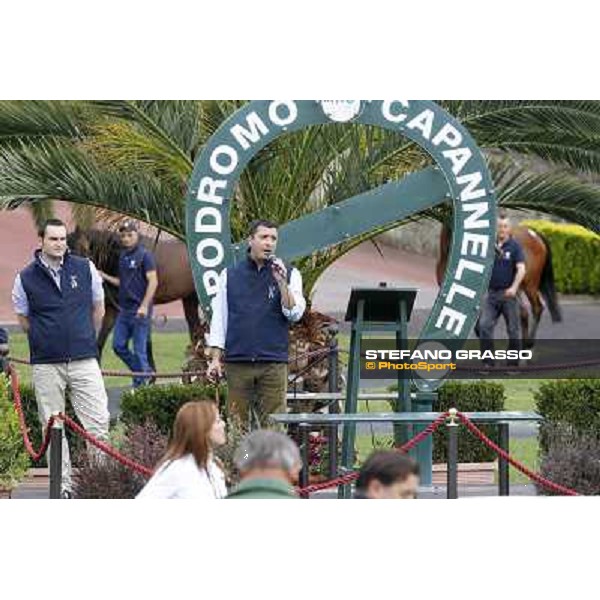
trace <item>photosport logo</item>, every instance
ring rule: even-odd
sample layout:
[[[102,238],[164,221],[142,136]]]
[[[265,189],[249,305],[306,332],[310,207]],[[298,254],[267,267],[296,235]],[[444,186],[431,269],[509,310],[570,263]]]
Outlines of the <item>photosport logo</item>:
[[[435,303],[420,335],[420,345],[436,340],[447,349],[470,334],[479,312],[480,300],[487,287],[493,261],[496,202],[491,177],[484,157],[467,130],[455,118],[434,102],[417,100],[302,100],[267,100],[250,102],[229,117],[207,142],[196,160],[188,188],[186,211],[187,244],[197,293],[205,315],[210,315],[212,299],[217,291],[220,271],[245,257],[245,240],[232,240],[230,220],[241,175],[249,163],[257,154],[280,136],[294,133],[310,126],[351,123],[378,127],[398,133],[416,144],[430,156],[434,165],[359,195],[281,225],[277,254],[290,261],[323,250],[374,229],[359,230],[371,202],[385,202],[387,221],[375,224],[379,226],[398,220],[400,210],[408,217],[432,206],[452,201],[453,215],[453,238],[446,274]],[[435,377],[417,378],[414,383],[422,389],[431,390],[438,385]],[[354,201],[351,224],[344,211]]]

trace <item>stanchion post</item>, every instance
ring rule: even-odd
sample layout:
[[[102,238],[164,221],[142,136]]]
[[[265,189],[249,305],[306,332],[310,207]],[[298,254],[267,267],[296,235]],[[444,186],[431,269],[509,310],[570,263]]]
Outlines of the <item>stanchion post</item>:
[[[332,332],[329,345],[328,364],[328,389],[330,393],[334,393],[338,392],[338,345],[337,332]],[[328,469],[330,478],[335,478],[337,474],[338,431],[338,424],[333,424],[329,427],[328,442]],[[339,405],[337,400],[332,400],[329,405],[329,413],[339,413]]]
[[[309,437],[309,432],[310,428],[309,424],[301,423],[299,426],[299,430],[301,442],[301,448],[302,468],[300,473],[299,482],[300,488],[305,488],[309,483],[310,458]],[[300,498],[308,499],[310,495],[302,493]]]
[[[453,408],[449,412],[449,416],[447,422],[448,439],[447,454],[447,499],[458,499],[458,425],[457,410]]]
[[[332,333],[329,343],[328,364],[328,386],[329,392],[338,392],[338,341],[336,333]],[[339,412],[337,409],[335,412]]]
[[[498,472],[499,494],[501,496],[510,496],[509,470],[509,464],[507,460],[500,456],[498,458]],[[509,452],[509,423],[499,423],[498,427],[499,435],[499,445],[505,452]]]
[[[51,428],[50,443],[49,474],[50,478],[49,493],[50,499],[61,499],[62,475],[62,452],[63,430],[62,422],[56,418]]]

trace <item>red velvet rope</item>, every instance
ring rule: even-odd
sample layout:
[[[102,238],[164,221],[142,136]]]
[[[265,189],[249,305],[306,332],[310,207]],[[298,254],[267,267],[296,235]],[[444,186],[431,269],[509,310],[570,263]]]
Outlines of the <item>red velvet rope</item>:
[[[153,470],[123,455],[108,444],[96,438],[68,416],[61,413],[50,418],[45,428],[45,434],[40,448],[36,451],[30,439],[23,411],[17,371],[11,366],[9,372],[13,396],[13,400],[26,450],[34,461],[38,461],[46,453],[50,440],[51,429],[56,419],[62,420],[72,431],[84,438],[87,442],[127,467],[147,477],[152,476]],[[553,482],[536,473],[514,458],[494,442],[482,431],[463,413],[456,411],[456,416],[467,428],[474,435],[515,468],[540,485],[557,493],[570,496],[579,496],[578,492],[569,488]],[[407,452],[431,435],[444,423],[450,414],[450,410],[439,415],[437,419],[403,445],[396,449],[401,452]],[[359,473],[355,471],[343,476],[324,482],[308,486],[297,491],[302,494],[308,494],[333,487],[348,484],[357,479]]]

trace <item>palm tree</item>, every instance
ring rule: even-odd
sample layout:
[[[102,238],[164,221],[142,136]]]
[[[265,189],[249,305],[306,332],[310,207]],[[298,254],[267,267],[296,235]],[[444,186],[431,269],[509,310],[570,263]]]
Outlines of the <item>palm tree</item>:
[[[184,240],[184,192],[197,154],[223,121],[244,103],[240,101],[115,101],[81,102],[0,102],[0,206],[6,208],[59,199],[137,218]],[[500,205],[519,210],[535,210],[569,220],[600,233],[600,188],[593,183],[600,174],[600,101],[440,101],[441,105],[466,126],[488,158]],[[351,124],[312,127],[277,139],[253,159],[241,178],[234,197],[235,207],[231,225],[234,239],[241,239],[250,220],[267,215],[281,224],[427,166],[431,160],[417,146],[397,133]],[[402,223],[392,223],[384,227],[298,261],[309,298],[320,275],[338,258],[360,243]],[[411,219],[446,220],[450,206],[438,206]]]

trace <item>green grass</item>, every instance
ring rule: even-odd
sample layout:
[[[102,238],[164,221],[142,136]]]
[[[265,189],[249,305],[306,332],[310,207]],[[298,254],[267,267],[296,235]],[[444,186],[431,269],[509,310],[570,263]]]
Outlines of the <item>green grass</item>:
[[[537,437],[532,438],[516,439],[510,439],[509,449],[510,455],[534,471],[539,471],[539,447]],[[510,465],[510,482],[522,484],[527,483],[531,483],[529,479]]]
[[[189,342],[188,333],[183,333],[162,332],[153,334],[153,348],[157,369],[162,372],[168,372],[179,371],[184,361],[185,350]],[[11,334],[10,340],[11,356],[29,359],[28,341],[25,334],[21,333]],[[127,368],[112,350],[112,335],[106,344],[103,356],[102,368],[108,370],[127,370]],[[131,385],[131,379],[127,377],[107,377],[106,382],[107,388]],[[31,367],[18,365],[17,369],[22,382],[31,382]]]
[[[507,379],[503,380],[496,380],[504,386],[506,391],[506,397],[505,410],[516,411],[531,411],[535,410],[534,393],[538,390],[541,385],[547,381],[542,379],[532,380]]]

